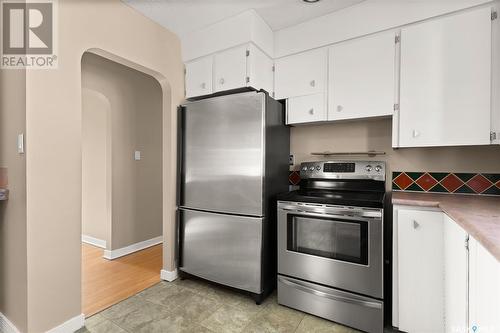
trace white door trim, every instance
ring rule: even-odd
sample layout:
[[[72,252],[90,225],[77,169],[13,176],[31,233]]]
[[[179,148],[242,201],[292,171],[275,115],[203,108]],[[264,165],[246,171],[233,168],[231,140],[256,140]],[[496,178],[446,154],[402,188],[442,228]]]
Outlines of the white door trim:
[[[80,314],[80,315],[74,317],[65,322],[58,326],[47,331],[46,333],[71,333],[75,332],[81,328],[84,327],[85,322],[85,318],[84,314]]]
[[[106,240],[99,239],[88,235],[83,235],[82,233],[82,242],[87,244],[95,246],[101,248],[106,249]]]
[[[173,271],[168,271],[164,269],[162,269],[161,272],[161,279],[166,281],[171,282],[177,279],[178,277],[178,270],[176,269]]]
[[[140,242],[121,248],[113,250],[105,250],[103,257],[106,259],[111,260],[133,253],[150,247],[156,245],[163,243],[163,236],[159,236],[154,238]]]
[[[4,314],[0,312],[0,332],[5,333],[20,333],[20,332],[17,328]]]

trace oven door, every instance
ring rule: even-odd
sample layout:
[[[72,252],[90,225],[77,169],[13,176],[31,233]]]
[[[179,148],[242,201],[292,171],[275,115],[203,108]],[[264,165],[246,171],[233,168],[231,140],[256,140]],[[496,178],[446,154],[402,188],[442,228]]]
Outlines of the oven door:
[[[383,209],[378,209],[336,206],[290,202],[278,202],[278,273],[312,282],[382,299],[383,295]]]

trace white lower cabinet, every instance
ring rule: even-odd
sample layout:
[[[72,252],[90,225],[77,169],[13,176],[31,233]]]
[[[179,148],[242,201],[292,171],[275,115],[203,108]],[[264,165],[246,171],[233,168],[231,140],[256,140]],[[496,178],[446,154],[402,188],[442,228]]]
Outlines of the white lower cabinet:
[[[443,303],[444,297],[443,283],[444,279],[443,240],[443,213],[436,211],[421,211],[401,209],[397,213],[397,224],[394,230],[397,234],[397,256],[398,270],[397,274],[399,314],[398,329],[407,332],[442,332],[444,325]]]
[[[453,220],[443,213],[442,213],[444,220],[444,319],[444,331],[448,333],[463,333],[467,332],[468,298],[468,255],[467,244],[468,234]]]
[[[473,238],[454,221],[439,209],[424,209],[416,207],[394,206],[393,237],[393,325],[403,332],[428,333],[446,332],[451,333],[486,333],[500,332],[500,263]]]
[[[495,333],[500,332],[500,262],[494,257],[481,245],[473,238],[471,237],[469,241],[470,257],[470,281],[469,322],[470,332],[479,333]]]

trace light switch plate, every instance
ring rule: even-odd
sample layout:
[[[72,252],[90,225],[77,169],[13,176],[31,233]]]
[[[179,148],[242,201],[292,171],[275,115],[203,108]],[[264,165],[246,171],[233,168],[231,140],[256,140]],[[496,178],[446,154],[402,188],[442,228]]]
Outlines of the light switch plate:
[[[141,151],[135,151],[134,154],[134,160],[138,161],[141,160]]]
[[[24,134],[19,134],[17,138],[17,152],[20,154],[24,154],[25,151],[24,146]]]

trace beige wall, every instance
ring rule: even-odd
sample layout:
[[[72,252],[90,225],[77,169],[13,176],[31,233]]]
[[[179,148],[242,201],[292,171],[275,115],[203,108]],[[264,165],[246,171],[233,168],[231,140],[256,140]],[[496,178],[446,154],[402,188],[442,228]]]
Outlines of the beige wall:
[[[162,97],[160,84],[152,77],[96,55],[87,52],[82,59],[82,86],[84,91],[92,91],[94,96],[83,95],[83,222],[83,233],[95,237],[100,234],[107,240],[107,248],[111,250],[117,249],[162,235]],[[107,130],[111,141],[109,150],[111,186],[111,201],[107,203],[111,210],[111,220],[107,216],[106,135]],[[133,157],[136,150],[141,151],[141,161],[135,161]],[[103,109],[109,106],[110,120]]]
[[[164,269],[174,270],[175,188],[176,107],[183,98],[183,65],[181,61],[179,40],[176,36],[155,23],[147,19],[118,0],[59,0],[58,70],[29,70],[26,75],[26,118],[28,151],[26,155],[27,173],[27,241],[28,271],[28,332],[43,332],[81,314],[81,250],[80,246],[81,230],[82,175],[81,94],[81,57],[87,50],[92,49],[117,61],[152,75],[161,82],[163,98],[163,212],[164,235],[167,244],[164,248]]]
[[[11,322],[23,332],[27,330],[27,259],[26,216],[26,161],[24,155],[17,154],[17,135],[26,132],[25,92],[26,78],[24,70],[0,70],[0,167],[8,167],[8,185],[10,192],[8,201],[0,202],[0,312],[9,318]]]
[[[356,159],[382,160],[387,162],[389,172],[396,171],[439,171],[470,172],[481,172],[500,173],[500,146],[450,147],[392,149],[391,145],[392,125],[391,119],[380,119],[378,120],[363,120],[333,124],[296,126],[291,129],[291,152],[295,157],[295,166],[296,170],[299,164],[304,161],[324,160],[329,158],[309,155],[313,152],[327,151],[336,152],[365,151],[371,150],[384,151],[388,154],[371,158],[364,156]],[[331,157],[328,159],[351,159],[345,155],[338,157]]]

